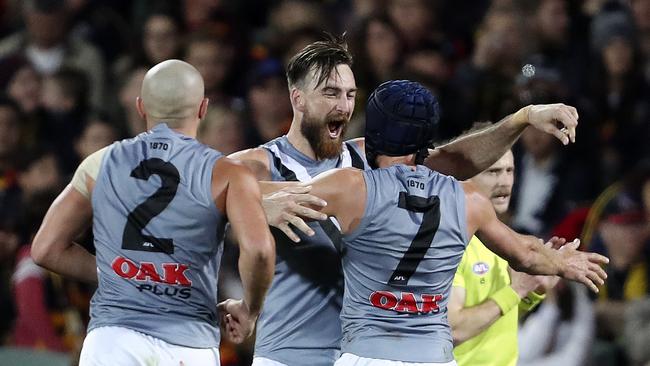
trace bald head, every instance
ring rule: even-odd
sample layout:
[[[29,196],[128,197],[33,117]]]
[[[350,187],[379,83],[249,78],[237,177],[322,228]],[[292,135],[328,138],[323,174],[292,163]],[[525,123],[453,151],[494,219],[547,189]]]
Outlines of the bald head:
[[[201,75],[191,64],[178,60],[168,60],[160,63],[151,68],[146,74],[143,81],[141,91],[141,100],[138,104],[148,123],[166,122],[170,125],[181,125],[187,122],[197,122],[201,118],[204,101],[204,84]]]

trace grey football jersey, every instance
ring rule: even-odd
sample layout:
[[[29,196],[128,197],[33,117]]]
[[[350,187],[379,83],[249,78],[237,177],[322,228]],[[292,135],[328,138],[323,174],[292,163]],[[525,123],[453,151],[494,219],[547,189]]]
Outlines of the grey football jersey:
[[[308,223],[316,233],[312,238],[301,234],[301,243],[292,243],[280,230],[272,229],[276,242],[277,255],[274,279],[266,297],[264,307],[257,324],[255,356],[267,358],[290,365],[332,365],[339,354],[341,336],[340,313],[342,302],[342,277],[339,253],[336,247],[340,245],[341,233],[333,220]],[[284,135],[262,146],[268,152],[273,181],[308,181],[320,173],[336,168],[353,166],[363,169],[367,167],[362,153],[356,143],[345,143],[342,153],[338,158],[323,160],[311,159],[294,148]]]
[[[159,124],[150,131],[141,134],[134,138],[114,143],[105,153],[92,195],[93,229],[96,252],[99,286],[91,301],[91,319],[88,330],[103,326],[121,326],[148,334],[173,344],[197,348],[218,347],[220,339],[216,307],[217,299],[217,278],[222,250],[222,242],[225,224],[224,215],[218,211],[212,199],[211,186],[213,166],[222,154],[168,128],[166,124]]]
[[[355,230],[344,237],[344,253],[342,261],[345,280],[345,293],[341,317],[343,329],[342,351],[364,357],[412,362],[448,362],[453,360],[453,346],[446,308],[454,274],[467,244],[464,192],[460,184],[453,178],[434,172],[423,166],[418,166],[415,171],[403,164],[387,168],[363,172],[367,189],[367,200],[363,219]]]

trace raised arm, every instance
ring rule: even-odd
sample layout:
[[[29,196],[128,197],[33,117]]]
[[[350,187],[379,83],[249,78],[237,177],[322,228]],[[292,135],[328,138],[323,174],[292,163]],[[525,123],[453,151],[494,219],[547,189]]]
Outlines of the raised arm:
[[[486,169],[499,159],[517,140],[529,125],[555,136],[565,145],[575,141],[575,131],[578,121],[578,114],[575,108],[562,104],[551,104],[549,105],[530,105],[505,118],[488,128],[462,136],[449,143],[436,148],[425,161],[426,166],[441,173],[453,176],[460,180],[468,179]]]
[[[544,245],[542,240],[532,236],[518,234],[503,223],[499,221],[489,200],[484,196],[469,182],[464,182],[463,187],[465,191],[466,201],[467,222],[469,234],[476,232],[478,236],[489,249],[508,261],[511,266],[516,270],[532,274],[558,275],[564,278],[583,283],[593,291],[598,293],[598,286],[603,284],[607,275],[601,266],[608,263],[608,259],[602,255],[578,251],[579,239],[567,244],[558,251]]]

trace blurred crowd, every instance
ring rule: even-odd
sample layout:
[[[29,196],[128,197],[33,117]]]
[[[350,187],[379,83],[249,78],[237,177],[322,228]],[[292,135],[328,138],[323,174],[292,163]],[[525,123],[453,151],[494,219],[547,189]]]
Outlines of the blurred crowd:
[[[307,44],[323,38],[324,33],[345,34],[355,59],[353,70],[359,88],[349,138],[363,133],[365,98],[375,87],[387,79],[409,79],[421,82],[439,97],[442,112],[440,142],[455,138],[479,121],[495,122],[527,104],[560,102],[577,106],[580,116],[576,143],[565,148],[553,137],[529,128],[515,148],[517,176],[509,220],[514,229],[544,237],[558,235],[582,238],[582,245],[609,256],[608,280],[597,298],[590,298],[580,289],[564,284],[523,324],[521,365],[650,365],[650,107],[650,0],[321,0],[1,0],[0,13],[0,344],[76,354],[83,340],[92,287],[60,278],[37,267],[29,257],[29,244],[51,202],[69,180],[80,160],[117,139],[132,137],[146,129],[134,106],[146,69],[165,59],[176,58],[190,62],[202,73],[210,108],[199,132],[199,141],[226,153],[258,145],[286,133],[292,118],[284,67],[291,56]],[[236,268],[236,247],[230,246],[223,260],[220,297],[240,297]],[[223,366],[249,363],[251,346],[238,347],[222,346]],[[92,252],[91,232],[79,240]],[[583,357],[557,358],[567,354]]]

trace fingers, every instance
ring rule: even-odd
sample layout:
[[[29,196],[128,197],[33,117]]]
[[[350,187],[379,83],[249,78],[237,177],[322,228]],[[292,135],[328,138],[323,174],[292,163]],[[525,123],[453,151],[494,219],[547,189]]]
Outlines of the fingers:
[[[599,265],[604,265],[609,263],[609,259],[606,257],[602,255],[595,253],[587,253],[588,255],[588,260],[593,263],[595,263]]]
[[[280,190],[280,191],[289,193],[302,194],[308,193],[311,190],[312,186],[289,186]]]
[[[562,139],[563,144],[567,144],[569,139],[571,142],[575,142],[576,128],[578,124],[575,108],[571,107],[562,104],[557,107],[554,115],[555,119],[559,121],[563,124],[564,128],[559,131],[566,137]]]
[[[310,236],[312,236],[316,233],[304,222],[304,220],[297,216],[284,213],[283,217],[287,222],[291,224],[299,230],[306,234]]]
[[[560,249],[561,250],[577,250],[577,249],[580,245],[580,240],[576,238],[572,242],[564,244]]]
[[[294,212],[304,218],[309,219],[322,221],[327,219],[327,215],[311,208],[303,206],[300,206],[296,208]]]
[[[608,276],[604,269],[601,266],[591,263],[589,269],[592,271],[598,275],[598,276],[601,280],[600,285],[603,285]]]
[[[559,249],[566,244],[566,239],[557,237],[558,236],[554,236],[545,244],[553,249]]]
[[[289,239],[296,243],[300,242],[301,241],[298,235],[296,235],[286,222],[285,222],[278,225],[277,226]]]
[[[302,205],[310,205],[322,208],[323,207],[327,206],[327,202],[316,196],[309,194],[294,194],[289,197],[296,203]]]
[[[563,145],[567,145],[570,141],[568,135],[563,132],[559,129],[557,127],[553,126],[550,131],[547,131],[560,140]]]
[[[585,275],[583,275],[578,278],[578,281],[586,286],[592,291],[595,293],[599,293],[599,289],[598,288],[592,281],[592,280]]]

